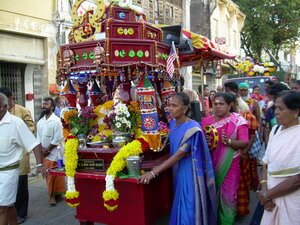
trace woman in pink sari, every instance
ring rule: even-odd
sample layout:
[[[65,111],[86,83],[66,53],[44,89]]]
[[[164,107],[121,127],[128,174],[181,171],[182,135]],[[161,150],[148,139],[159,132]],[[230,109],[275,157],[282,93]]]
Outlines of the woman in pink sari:
[[[227,93],[218,93],[214,99],[214,107],[215,111],[213,116],[210,116],[203,119],[202,124],[203,127],[212,126],[218,131],[219,138],[219,142],[216,149],[211,151],[211,155],[215,173],[215,180],[217,192],[218,204],[218,224],[224,224],[229,225],[234,223],[236,214],[237,193],[240,174],[240,157],[239,150],[246,148],[248,141],[248,125],[246,120],[240,115],[230,111],[235,103],[235,96]]]

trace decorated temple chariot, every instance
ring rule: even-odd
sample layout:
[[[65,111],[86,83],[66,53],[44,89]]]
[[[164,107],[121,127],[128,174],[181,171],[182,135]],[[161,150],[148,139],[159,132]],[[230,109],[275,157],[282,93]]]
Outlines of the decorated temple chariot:
[[[213,60],[235,57],[218,51],[215,45],[206,38],[188,31],[179,29],[179,37],[172,39],[176,32],[169,28],[160,28],[147,22],[145,15],[140,7],[133,5],[131,1],[116,1],[106,2],[102,0],[89,1],[75,0],[72,9],[72,19],[74,24],[69,35],[69,43],[61,46],[57,54],[57,83],[62,86],[61,97],[64,107],[62,117],[65,139],[65,171],[68,187],[66,195],[67,204],[73,207],[80,207],[81,192],[77,188],[85,189],[76,181],[76,177],[85,176],[79,172],[86,172],[89,178],[97,175],[105,177],[105,184],[103,190],[99,190],[99,202],[109,213],[118,210],[119,193],[113,182],[121,177],[130,178],[137,176],[130,173],[127,159],[133,156],[140,156],[138,160],[140,173],[165,160],[168,156],[167,144],[168,124],[171,118],[166,106],[170,97],[174,94],[180,77],[179,70],[181,66],[192,65],[203,60]],[[76,211],[81,215],[84,209]],[[170,60],[171,54],[175,55],[174,59]]]

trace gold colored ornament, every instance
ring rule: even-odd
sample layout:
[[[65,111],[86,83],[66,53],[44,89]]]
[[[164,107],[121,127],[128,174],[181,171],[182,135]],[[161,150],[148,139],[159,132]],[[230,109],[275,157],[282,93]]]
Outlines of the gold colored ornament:
[[[219,135],[217,129],[213,126],[208,126],[210,125],[206,126],[204,130],[206,135],[209,136],[208,146],[211,151],[216,149],[219,141]]]
[[[121,27],[117,29],[117,33],[120,35],[122,35],[124,33],[123,28],[122,29]]]
[[[94,9],[89,9],[85,11],[83,15],[79,15],[77,14],[78,10],[78,8],[80,8],[82,3],[86,1],[87,0],[76,0],[72,7],[71,17],[73,22],[74,22],[74,26],[71,33],[72,40],[75,40],[76,43],[81,42],[93,40],[95,40],[95,34],[101,32],[101,26],[99,26],[99,21],[103,16],[105,11],[105,7],[104,0],[93,0],[96,6],[96,11],[92,10]]]
[[[128,30],[128,34],[131,35],[135,34],[134,33],[134,29],[133,28],[129,28]]]

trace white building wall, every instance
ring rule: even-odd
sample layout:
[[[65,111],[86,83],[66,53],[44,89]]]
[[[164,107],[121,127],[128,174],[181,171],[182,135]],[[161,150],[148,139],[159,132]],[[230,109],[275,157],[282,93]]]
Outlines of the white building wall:
[[[183,15],[182,28],[189,30],[190,30],[191,21],[190,20],[190,10],[191,0],[183,0],[182,4],[183,6]],[[180,72],[183,76],[185,80],[185,88],[192,89],[193,89],[192,68],[192,66],[188,66],[181,69]]]
[[[233,2],[229,0],[218,0],[216,7],[211,17],[211,30],[212,38],[211,36],[212,41],[216,41],[221,38],[225,39],[225,43],[220,43],[220,49],[231,54],[240,55],[241,50],[240,49],[240,37],[241,37],[240,33],[242,28],[243,28],[245,16]]]

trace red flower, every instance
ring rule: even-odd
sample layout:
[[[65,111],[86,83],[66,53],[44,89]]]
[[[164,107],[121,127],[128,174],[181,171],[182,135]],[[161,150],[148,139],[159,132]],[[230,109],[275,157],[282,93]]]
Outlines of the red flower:
[[[118,201],[113,199],[111,199],[109,200],[103,202],[111,207],[118,205]]]
[[[76,138],[76,136],[74,135],[68,135],[66,139],[67,140]]]
[[[69,199],[65,198],[66,203],[73,204],[71,205],[78,204],[80,203],[79,198],[73,198]]]

